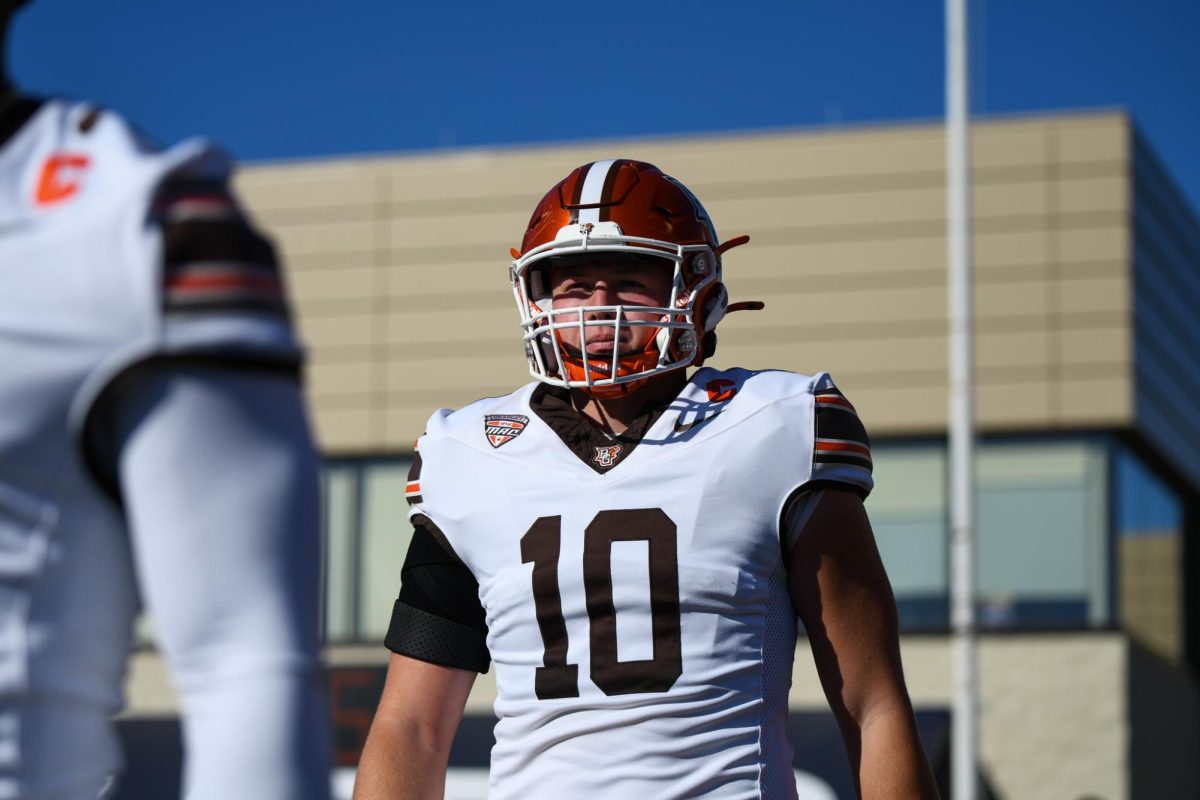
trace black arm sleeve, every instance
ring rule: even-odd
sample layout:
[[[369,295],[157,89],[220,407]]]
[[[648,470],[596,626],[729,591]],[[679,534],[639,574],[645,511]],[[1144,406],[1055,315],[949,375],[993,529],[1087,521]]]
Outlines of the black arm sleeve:
[[[449,548],[444,536],[427,517],[418,516],[413,519],[414,533],[402,570],[401,590],[395,605],[385,644],[393,652],[430,663],[484,673],[488,671],[490,659],[486,643],[487,629],[484,610],[478,596],[478,583],[470,571]]]

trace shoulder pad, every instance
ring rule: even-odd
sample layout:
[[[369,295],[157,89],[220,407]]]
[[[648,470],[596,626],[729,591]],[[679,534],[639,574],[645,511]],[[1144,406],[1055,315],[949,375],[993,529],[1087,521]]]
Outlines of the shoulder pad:
[[[7,155],[20,174],[11,176],[5,182],[21,187],[18,203],[33,217],[52,217],[69,208],[92,205],[110,209],[132,203],[148,207],[158,184],[170,173],[187,173],[225,180],[231,171],[229,157],[205,139],[192,139],[165,150],[116,113],[83,101],[49,100],[7,144]]]
[[[500,416],[524,417],[527,423],[530,413],[529,398],[538,383],[527,384],[508,394],[480,399],[457,410],[441,409],[434,413],[428,421],[425,434],[419,442],[423,442],[427,437],[431,440],[439,438],[451,438],[477,446],[489,444],[485,434],[485,422],[489,417]]]

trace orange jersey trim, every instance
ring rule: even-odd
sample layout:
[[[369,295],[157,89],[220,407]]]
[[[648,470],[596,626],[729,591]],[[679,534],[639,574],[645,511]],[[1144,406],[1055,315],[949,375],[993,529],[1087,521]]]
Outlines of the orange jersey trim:
[[[818,438],[816,441],[816,452],[843,453],[849,453],[862,455],[870,459],[870,448],[863,444],[847,440],[842,440],[822,439]]]
[[[815,399],[818,406],[829,406],[836,407],[851,411],[856,411],[855,407],[845,398],[839,395],[817,395]]]

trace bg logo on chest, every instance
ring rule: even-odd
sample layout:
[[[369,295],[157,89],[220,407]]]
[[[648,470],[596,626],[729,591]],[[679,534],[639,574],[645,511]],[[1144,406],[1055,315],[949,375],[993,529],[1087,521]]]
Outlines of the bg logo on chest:
[[[615,465],[622,451],[621,445],[610,445],[612,446],[598,447],[594,448],[595,454],[593,460],[598,466],[606,468],[611,467]]]

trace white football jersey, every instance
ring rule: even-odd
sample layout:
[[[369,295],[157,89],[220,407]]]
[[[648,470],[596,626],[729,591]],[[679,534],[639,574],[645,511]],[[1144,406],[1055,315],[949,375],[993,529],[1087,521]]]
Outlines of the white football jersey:
[[[498,686],[491,782],[493,798],[570,798],[795,797],[795,786],[785,725],[796,633],[781,540],[781,515],[792,492],[812,482],[838,482],[864,494],[872,487],[866,437],[822,436],[822,416],[836,433],[840,414],[857,422],[856,413],[825,374],[811,377],[779,371],[699,370],[631,452],[595,447],[596,466],[618,457],[620,462],[603,474],[582,461],[529,406],[536,382],[507,396],[482,400],[459,411],[435,413],[418,443],[419,468],[408,488],[413,514],[427,515],[478,580]]]
[[[269,277],[205,254],[168,258],[163,232],[173,223],[221,219],[237,211],[217,191],[229,175],[229,162],[208,144],[196,139],[164,151],[151,146],[117,116],[79,102],[47,101],[0,149],[0,797],[66,796],[114,771],[120,761],[109,718],[117,709],[137,597],[125,525],[115,502],[103,493],[83,454],[82,430],[100,392],[127,368],[162,355],[296,362],[300,355],[285,314],[262,312],[263,305],[283,305]],[[170,182],[183,189],[180,196],[162,196]]]

